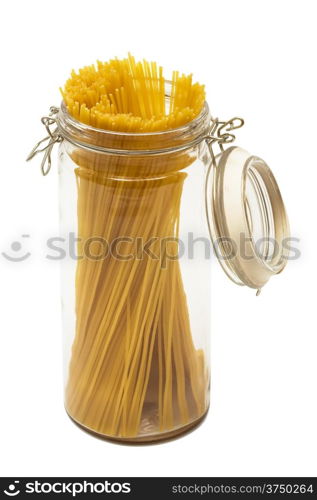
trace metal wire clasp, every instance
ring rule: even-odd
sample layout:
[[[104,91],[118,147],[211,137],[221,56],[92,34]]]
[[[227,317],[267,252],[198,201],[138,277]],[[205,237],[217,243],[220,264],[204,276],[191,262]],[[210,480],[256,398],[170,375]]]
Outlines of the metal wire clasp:
[[[244,120],[239,117],[234,117],[227,121],[221,121],[217,118],[211,118],[211,124],[209,136],[204,137],[209,147],[211,154],[214,160],[213,144],[217,143],[222,153],[224,150],[224,145],[234,142],[235,138],[236,138],[232,131],[241,128],[244,124]]]
[[[59,108],[51,105],[49,115],[41,118],[41,121],[45,128],[48,134],[45,138],[39,141],[34,147],[26,159],[26,162],[30,160],[39,153],[45,152],[41,163],[41,170],[43,175],[45,176],[49,173],[51,166],[51,152],[53,147],[55,143],[62,142],[63,138],[59,133],[57,125],[52,131],[51,127],[57,123],[56,116],[59,112]],[[42,145],[46,142],[45,146]]]

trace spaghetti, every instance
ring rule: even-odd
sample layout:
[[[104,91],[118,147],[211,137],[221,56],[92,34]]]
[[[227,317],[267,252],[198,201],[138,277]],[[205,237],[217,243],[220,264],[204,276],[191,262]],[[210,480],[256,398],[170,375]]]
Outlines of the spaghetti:
[[[208,379],[202,350],[196,350],[192,339],[188,310],[179,261],[177,257],[182,189],[187,175],[184,170],[194,159],[185,151],[176,151],[161,155],[141,155],[130,156],[106,154],[74,148],[72,152],[78,189],[78,251],[82,258],[78,261],[76,275],[76,333],[72,348],[66,392],[66,408],[72,418],[89,429],[106,436],[127,439],[169,431],[187,425],[201,417],[206,411],[206,394]],[[203,86],[192,82],[192,77],[173,73],[170,100],[166,100],[166,84],[161,67],[157,67],[156,63],[136,62],[131,55],[126,59],[112,61],[82,68],[78,73],[73,72],[62,92],[69,114],[77,120],[97,129],[136,133],[137,149],[145,149],[148,145],[145,133],[175,129],[191,121],[201,112],[205,97]],[[102,259],[87,253],[87,241],[93,242],[102,252]],[[98,145],[109,147],[116,136],[98,134]],[[119,148],[128,150],[131,146],[129,134],[122,134]],[[154,239],[150,252],[144,252],[144,244]],[[168,260],[167,255],[166,240],[170,244]],[[174,258],[170,259],[171,247]]]

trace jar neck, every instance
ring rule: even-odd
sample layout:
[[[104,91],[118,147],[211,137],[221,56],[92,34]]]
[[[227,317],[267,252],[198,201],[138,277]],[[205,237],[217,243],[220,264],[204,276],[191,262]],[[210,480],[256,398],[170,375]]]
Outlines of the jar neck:
[[[89,150],[97,151],[101,153],[121,155],[151,155],[169,153],[176,151],[189,150],[196,146],[208,135],[210,128],[210,115],[208,105],[206,101],[200,114],[192,121],[178,128],[160,132],[148,133],[132,133],[99,129],[89,126],[74,119],[68,112],[63,101],[57,117],[57,124],[59,132],[64,139],[77,147]]]

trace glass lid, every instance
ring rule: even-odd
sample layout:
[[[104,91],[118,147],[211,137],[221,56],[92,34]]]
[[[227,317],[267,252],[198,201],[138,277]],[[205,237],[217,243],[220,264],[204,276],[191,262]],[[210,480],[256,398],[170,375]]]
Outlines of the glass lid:
[[[281,194],[276,181],[271,171],[265,162],[258,157],[252,155],[240,147],[230,147],[215,158],[208,172],[206,184],[206,206],[209,229],[215,252],[221,265],[230,279],[239,285],[245,285],[260,291],[272,275],[280,273],[284,268],[287,262],[288,253],[285,241],[289,236],[289,227],[288,220]]]

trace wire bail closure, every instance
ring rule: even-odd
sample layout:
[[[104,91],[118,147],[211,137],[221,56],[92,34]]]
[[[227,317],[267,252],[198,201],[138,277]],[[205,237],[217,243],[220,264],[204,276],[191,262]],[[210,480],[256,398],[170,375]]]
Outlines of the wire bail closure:
[[[41,118],[41,121],[45,128],[48,135],[36,144],[26,159],[27,162],[40,153],[44,153],[41,164],[41,169],[43,176],[46,176],[49,172],[51,168],[51,153],[55,144],[63,141],[64,137],[58,127],[58,123],[57,116],[60,110],[59,108],[51,105],[49,115]],[[219,121],[218,118],[211,118],[210,131],[208,135],[201,138],[196,143],[206,140],[211,154],[213,163],[215,163],[215,157],[212,148],[216,142],[219,146],[222,153],[224,150],[224,145],[232,143],[235,139],[235,135],[231,133],[233,130],[241,128],[244,124],[244,120],[239,117],[234,117],[227,121]],[[55,129],[51,129],[52,125],[56,125]],[[91,149],[97,150],[97,148],[92,146]]]
[[[45,128],[48,134],[45,138],[39,141],[34,147],[26,159],[26,162],[30,160],[35,156],[40,153],[44,153],[41,164],[41,169],[43,176],[46,176],[49,172],[51,168],[51,154],[54,144],[62,142],[63,138],[60,134],[57,125],[55,129],[51,130],[51,126],[57,123],[56,116],[59,112],[59,108],[51,105],[49,115],[41,118],[41,121]],[[45,142],[45,146],[41,147]]]
[[[221,121],[217,118],[211,118],[211,124],[210,133],[204,138],[207,144],[211,155],[213,166],[216,166],[216,162],[215,155],[213,149],[214,144],[217,143],[222,154],[224,151],[224,147],[226,144],[230,144],[234,142],[237,137],[231,131],[241,128],[244,124],[244,120],[240,117],[234,117],[227,121]]]

